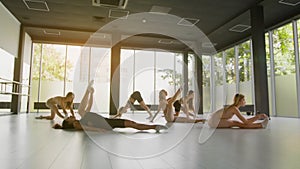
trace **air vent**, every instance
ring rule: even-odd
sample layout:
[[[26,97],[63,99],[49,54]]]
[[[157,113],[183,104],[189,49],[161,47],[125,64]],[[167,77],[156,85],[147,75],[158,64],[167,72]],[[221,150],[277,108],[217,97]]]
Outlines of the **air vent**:
[[[48,6],[46,1],[40,0],[23,0],[24,3],[29,10],[45,11],[48,12],[49,10]]]
[[[123,19],[127,19],[128,15],[129,15],[129,11],[119,10],[111,10],[113,9],[109,10],[109,18],[116,18]]]
[[[237,24],[239,25],[236,25],[229,29],[229,31],[235,32],[239,32],[240,33],[245,31],[251,28],[251,26],[247,25]]]
[[[183,26],[193,26],[199,22],[199,19],[191,18],[183,18],[176,24]]]
[[[127,4],[128,0],[92,0],[92,5],[94,6],[107,7],[111,7],[125,9]]]
[[[300,1],[298,0],[280,0],[279,3],[291,6],[296,6],[296,5],[300,4]]]

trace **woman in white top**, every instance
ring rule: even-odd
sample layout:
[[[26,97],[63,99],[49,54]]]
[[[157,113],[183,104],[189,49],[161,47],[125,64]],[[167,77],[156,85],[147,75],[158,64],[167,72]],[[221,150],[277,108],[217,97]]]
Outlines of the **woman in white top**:
[[[245,96],[241,94],[236,94],[234,98],[234,103],[229,106],[225,108],[220,109],[213,113],[212,114],[210,118],[208,120],[208,124],[210,127],[217,128],[229,128],[236,127],[248,129],[263,128],[267,127],[268,121],[268,116],[265,114],[258,114],[255,116],[247,119],[243,116],[239,110],[239,107],[244,106],[245,106],[246,102],[245,100]],[[236,115],[240,121],[234,120],[231,118],[235,115]],[[256,121],[260,119],[264,119],[261,123]]]

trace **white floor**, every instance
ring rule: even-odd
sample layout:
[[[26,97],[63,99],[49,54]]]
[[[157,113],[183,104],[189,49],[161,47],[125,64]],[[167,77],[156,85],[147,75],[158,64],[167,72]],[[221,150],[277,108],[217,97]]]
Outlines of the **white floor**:
[[[113,132],[98,133],[92,132],[55,130],[51,128],[55,121],[39,120],[33,119],[37,114],[20,114],[22,115],[4,116],[0,116],[0,169],[7,169],[22,168],[29,169],[41,169],[45,168],[58,169],[62,168],[65,169],[91,169],[95,168],[108,169],[221,169],[300,169],[300,119],[273,117],[267,129],[222,129],[212,130],[201,124],[189,125],[191,124],[173,124],[166,133],[156,133],[150,130],[141,132],[131,129],[120,129]],[[127,114],[127,118],[135,119],[141,122],[146,122],[144,114]],[[161,116],[156,123],[163,123]]]

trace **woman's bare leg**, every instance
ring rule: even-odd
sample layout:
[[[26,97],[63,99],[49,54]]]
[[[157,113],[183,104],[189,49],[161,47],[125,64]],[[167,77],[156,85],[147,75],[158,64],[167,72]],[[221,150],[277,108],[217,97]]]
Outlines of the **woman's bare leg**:
[[[150,121],[151,122],[153,122],[156,117],[160,111],[161,110],[166,107],[165,102],[161,101],[163,102],[160,102],[159,106],[158,104],[158,109],[156,113],[155,113],[153,117]]]
[[[149,107],[146,105],[144,101],[142,101],[138,104],[142,105],[140,106],[145,109],[149,115],[147,118],[148,119],[152,119],[153,116],[151,112],[150,111]]]
[[[87,113],[85,112],[89,112],[93,103],[93,96],[94,90],[91,84],[89,84],[88,88],[87,88],[85,93],[82,99],[78,108],[78,114],[82,117]]]
[[[245,129],[253,129],[264,128],[264,125],[261,123],[255,123],[245,124],[238,121],[224,120],[220,120],[219,124],[217,128],[228,128],[237,127]]]
[[[140,130],[145,130],[154,129],[158,131],[162,129],[167,129],[167,127],[162,125],[150,125],[138,123],[135,122],[130,120],[125,120],[124,124],[126,128],[127,127],[128,127]]]
[[[184,117],[175,117],[174,120],[174,122],[183,123],[196,123],[201,122],[203,123],[207,120],[203,119],[192,119]]]

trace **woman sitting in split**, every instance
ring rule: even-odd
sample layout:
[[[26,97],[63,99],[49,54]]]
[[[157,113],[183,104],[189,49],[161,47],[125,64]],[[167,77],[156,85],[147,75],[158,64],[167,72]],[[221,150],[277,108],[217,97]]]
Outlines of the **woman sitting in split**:
[[[111,118],[114,118],[121,117],[123,113],[126,113],[127,111],[127,109],[131,108],[135,109],[133,105],[136,100],[138,101],[141,106],[141,107],[145,109],[149,115],[147,118],[147,119],[151,119],[152,117],[152,113],[151,113],[149,108],[145,103],[143,100],[143,99],[140,92],[138,91],[136,91],[132,93],[129,98],[124,107],[120,107],[117,113],[114,117]]]
[[[265,114],[258,114],[255,116],[251,118],[246,119],[241,113],[239,110],[239,107],[244,106],[245,106],[246,102],[245,100],[245,96],[241,94],[236,94],[234,97],[234,103],[229,106],[225,108],[220,109],[215,112],[211,114],[211,116],[208,120],[208,124],[210,127],[217,128],[229,128],[236,127],[248,129],[263,128],[267,127],[269,117]],[[240,121],[234,120],[231,118],[235,115],[236,115]],[[261,122],[255,122],[260,119],[265,119]]]
[[[189,110],[187,109],[184,110],[184,111],[187,116],[188,117],[181,117],[175,116],[173,109],[173,105],[177,98],[180,94],[181,93],[181,89],[178,89],[174,95],[175,96],[173,96],[167,100],[166,98],[167,94],[166,90],[161,90],[159,93],[159,102],[158,109],[156,113],[152,119],[151,122],[153,122],[155,118],[160,111],[161,110],[163,110],[164,116],[166,121],[169,122],[173,122],[188,123],[192,123],[205,122],[205,119],[193,119],[189,118],[189,113],[185,110]],[[187,106],[186,104],[185,106]]]
[[[64,119],[68,117],[68,113],[69,112],[65,111],[69,109],[72,115],[73,116],[74,116],[73,105],[73,101],[75,97],[74,93],[70,92],[69,91],[65,97],[59,96],[53,97],[47,100],[46,105],[51,111],[51,115],[49,116],[41,116],[35,118],[38,119],[42,119],[53,120],[56,114],[57,115]],[[65,116],[64,116],[59,112],[59,108],[61,108],[62,109]]]
[[[157,131],[158,132],[161,130],[166,130],[167,128],[166,126],[162,125],[150,125],[137,123],[133,121],[124,119],[112,119],[106,118],[96,113],[90,112],[93,102],[93,96],[94,90],[92,86],[92,83],[90,83],[82,100],[80,104],[78,109],[78,113],[81,117],[81,119],[80,120],[76,120],[74,116],[69,117],[62,122],[62,125],[56,124],[52,128],[59,129],[73,129],[80,130],[99,131],[99,132],[107,130],[111,130],[115,128],[127,128],[127,127],[136,129],[141,130],[146,130],[153,129]]]

